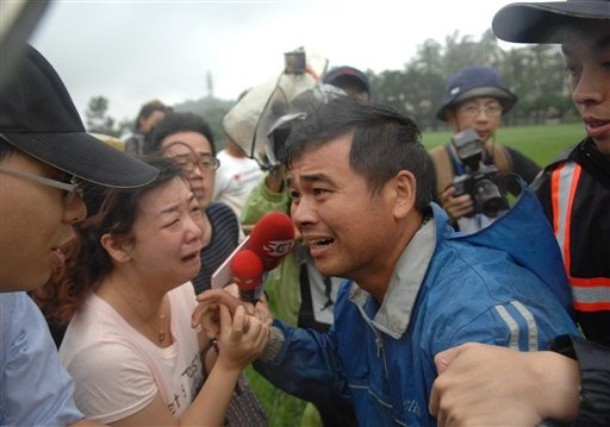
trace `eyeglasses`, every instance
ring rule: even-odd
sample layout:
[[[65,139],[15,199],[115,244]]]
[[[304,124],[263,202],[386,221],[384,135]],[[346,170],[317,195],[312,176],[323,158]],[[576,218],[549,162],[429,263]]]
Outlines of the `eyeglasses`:
[[[66,191],[67,193],[64,199],[65,204],[69,204],[74,198],[77,194],[81,199],[83,194],[82,182],[74,176],[72,176],[69,182],[65,182],[36,175],[0,166],[0,172],[22,178],[44,185]]]
[[[493,117],[499,117],[502,113],[503,109],[501,105],[499,104],[480,105],[474,104],[469,104],[463,106],[459,108],[459,113],[464,116],[471,118],[476,117],[482,112],[486,114],[486,116]]]
[[[216,170],[220,165],[220,161],[216,158],[210,155],[178,155],[170,158],[174,161],[185,171],[189,172],[193,171],[197,166],[201,171],[208,170]]]

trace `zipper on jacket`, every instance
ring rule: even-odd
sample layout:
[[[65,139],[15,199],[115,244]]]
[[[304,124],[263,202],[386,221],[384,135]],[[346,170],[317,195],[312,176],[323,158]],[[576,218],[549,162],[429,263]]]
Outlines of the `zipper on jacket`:
[[[388,371],[383,342],[381,334],[376,328],[372,327],[373,330],[375,335],[375,341],[377,349],[377,357],[381,359],[383,361],[384,371],[386,378],[388,377]]]

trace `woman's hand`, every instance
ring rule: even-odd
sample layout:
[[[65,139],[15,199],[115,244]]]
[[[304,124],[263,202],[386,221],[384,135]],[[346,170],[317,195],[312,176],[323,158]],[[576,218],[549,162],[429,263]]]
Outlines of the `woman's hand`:
[[[255,317],[247,314],[243,306],[238,306],[232,316],[227,306],[219,304],[220,324],[220,332],[218,338],[218,344],[219,356],[216,363],[220,366],[226,369],[241,369],[261,355],[268,341],[269,333],[269,327]]]

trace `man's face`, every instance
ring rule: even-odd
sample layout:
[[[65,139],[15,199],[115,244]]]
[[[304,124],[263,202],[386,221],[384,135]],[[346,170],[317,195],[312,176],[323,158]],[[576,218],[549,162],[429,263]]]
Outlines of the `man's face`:
[[[71,224],[85,219],[86,209],[80,196],[76,196],[66,203],[66,191],[44,185],[24,178],[0,172],[0,275],[0,291],[31,290],[44,284],[49,278],[52,270],[63,264],[64,257],[57,249],[75,235]],[[66,180],[65,174],[54,168],[17,151],[1,161],[3,167],[25,173],[57,180]]]
[[[477,97],[465,101],[459,104],[448,113],[448,121],[454,132],[459,132],[471,128],[477,131],[482,140],[486,142],[494,135],[501,122],[502,112],[502,108],[500,103],[496,98],[488,97]]]
[[[589,25],[586,29],[570,32],[561,47],[564,53],[569,82],[573,100],[585,124],[587,133],[596,143],[601,152],[610,154],[610,26],[607,21],[596,25]]]
[[[388,269],[394,267],[388,265],[388,252],[391,248],[397,225],[392,216],[392,207],[388,189],[384,186],[379,195],[372,195],[366,178],[352,169],[349,163],[349,155],[351,144],[351,134],[333,140],[321,146],[312,147],[292,162],[288,175],[289,188],[292,197],[291,216],[311,254],[319,271],[324,275],[353,278],[364,288],[377,276],[385,276]]]
[[[202,162],[214,161],[211,145],[205,136],[197,132],[188,131],[190,132],[181,132],[169,135],[163,139],[161,146],[164,156],[175,159],[182,166],[201,208],[205,209],[209,203],[213,195],[216,173],[215,169],[204,167]]]

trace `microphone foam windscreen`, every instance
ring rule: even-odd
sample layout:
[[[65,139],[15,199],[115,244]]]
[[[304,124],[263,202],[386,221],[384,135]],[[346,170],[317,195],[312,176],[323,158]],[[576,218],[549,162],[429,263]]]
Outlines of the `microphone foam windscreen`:
[[[284,256],[288,254],[292,248],[294,242],[295,234],[294,226],[289,216],[281,212],[275,211],[267,214],[258,221],[253,228],[248,242],[247,247],[259,256],[263,262],[264,270],[268,271],[276,267]]]
[[[249,291],[254,289],[261,283],[264,270],[262,261],[258,255],[249,249],[243,249],[235,254],[231,262],[231,268],[236,282],[241,290]]]

